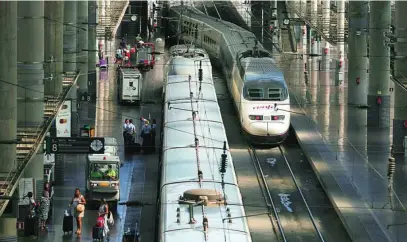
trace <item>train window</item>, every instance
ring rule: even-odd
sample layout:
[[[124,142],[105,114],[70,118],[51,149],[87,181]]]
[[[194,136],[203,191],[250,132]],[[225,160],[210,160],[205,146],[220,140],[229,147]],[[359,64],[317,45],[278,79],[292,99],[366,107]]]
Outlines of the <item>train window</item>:
[[[274,101],[280,101],[283,95],[282,94],[282,89],[278,88],[269,88],[268,91],[268,98]]]
[[[248,96],[253,99],[263,99],[264,97],[264,93],[263,89],[257,88],[252,88],[250,89],[249,87],[248,92]]]

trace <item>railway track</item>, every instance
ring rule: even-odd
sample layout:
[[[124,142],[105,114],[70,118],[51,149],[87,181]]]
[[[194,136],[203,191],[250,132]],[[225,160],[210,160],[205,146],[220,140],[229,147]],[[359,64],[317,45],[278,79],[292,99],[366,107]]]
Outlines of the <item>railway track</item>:
[[[286,156],[284,147],[278,146],[277,148],[262,150],[251,147],[248,150],[265,202],[269,208],[272,219],[271,220],[274,230],[279,241],[325,241],[306,199],[303,194]]]

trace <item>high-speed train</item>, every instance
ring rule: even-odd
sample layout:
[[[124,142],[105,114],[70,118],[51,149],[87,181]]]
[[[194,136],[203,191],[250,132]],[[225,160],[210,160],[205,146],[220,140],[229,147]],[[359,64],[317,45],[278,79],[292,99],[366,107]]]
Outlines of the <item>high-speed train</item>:
[[[212,77],[211,63],[207,53],[202,49],[185,47],[181,45],[170,48],[170,59],[165,68],[164,100],[162,134],[162,156],[161,171],[159,228],[158,241],[163,242],[184,242],[197,241],[220,242],[251,242],[251,237],[249,232],[241,197],[237,182],[219,107]],[[199,69],[202,69],[202,80],[200,81]],[[226,161],[222,167],[222,161],[224,157]],[[221,167],[227,168],[221,171]]]
[[[169,21],[167,29],[180,32],[177,37],[187,43],[192,43],[205,49],[213,60],[218,61],[227,80],[229,90],[233,98],[238,113],[242,129],[249,140],[256,144],[278,144],[283,142],[287,136],[290,124],[290,102],[288,89],[283,74],[268,51],[265,50],[252,33],[234,24],[208,16],[191,6],[170,6],[169,13],[169,19],[177,18],[181,21]]]

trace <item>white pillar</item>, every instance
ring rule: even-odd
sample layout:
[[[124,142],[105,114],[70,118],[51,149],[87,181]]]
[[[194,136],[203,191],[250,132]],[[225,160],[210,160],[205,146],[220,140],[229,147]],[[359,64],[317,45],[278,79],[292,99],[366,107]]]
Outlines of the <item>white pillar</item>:
[[[345,36],[345,0],[339,0],[338,2],[337,15],[337,39],[339,67],[338,65],[336,71],[337,71],[335,80],[335,84],[338,86],[343,84],[344,76],[345,46],[344,40]]]
[[[397,37],[397,41],[395,47],[396,56],[395,67],[395,77],[405,85],[407,84],[407,17],[406,13],[407,7],[407,2],[403,1],[396,1],[395,22],[395,36]],[[407,120],[407,95],[405,91],[401,89],[398,85],[395,85],[395,98],[393,126],[393,143],[394,151],[399,152],[404,152],[403,141],[404,143],[404,137],[407,136],[407,128],[405,127],[405,123]]]
[[[348,104],[360,106],[367,106],[368,82],[368,76],[367,39],[368,17],[368,6],[367,2],[357,1],[349,1],[349,31],[348,46],[349,50],[348,59]]]
[[[322,3],[322,30],[324,34],[328,37],[329,37],[330,23],[330,0],[323,0]]]
[[[390,50],[386,43],[389,39],[384,35],[388,33],[391,21],[391,10],[389,1],[371,1],[370,5],[369,42],[369,85],[368,104],[370,107],[368,111],[368,125],[372,127],[390,127],[390,104],[391,102],[389,93],[390,77]]]

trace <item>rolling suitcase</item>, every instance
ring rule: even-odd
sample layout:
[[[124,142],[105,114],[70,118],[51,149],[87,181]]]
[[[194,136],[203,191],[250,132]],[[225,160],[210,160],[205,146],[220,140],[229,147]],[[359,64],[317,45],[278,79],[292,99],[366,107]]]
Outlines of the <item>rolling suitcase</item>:
[[[63,221],[63,232],[66,233],[72,233],[73,231],[73,216],[71,215],[67,215],[69,216],[64,216]]]
[[[24,224],[24,235],[27,236],[36,235],[37,230],[38,226],[38,222],[36,218],[31,216],[27,216],[25,219]]]
[[[94,240],[98,240],[103,241],[104,236],[103,233],[104,228],[102,227],[94,226],[92,232],[92,239]]]

